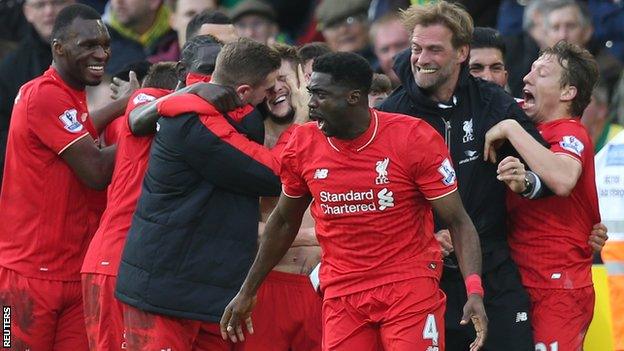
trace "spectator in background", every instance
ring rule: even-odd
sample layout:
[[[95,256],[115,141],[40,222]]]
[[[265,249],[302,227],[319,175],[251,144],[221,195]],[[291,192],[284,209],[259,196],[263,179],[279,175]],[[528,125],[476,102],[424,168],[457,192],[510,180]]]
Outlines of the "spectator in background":
[[[223,42],[226,43],[234,41],[238,39],[238,35],[234,27],[230,18],[222,12],[214,10],[205,10],[195,16],[188,24],[186,28],[186,40],[189,40],[197,35],[212,35]]]
[[[505,59],[506,64],[509,75],[509,88],[513,96],[521,96],[524,84],[522,79],[530,70],[532,63],[537,59],[540,49],[547,47],[545,43],[545,35],[544,14],[548,12],[551,4],[550,0],[532,0],[526,7],[524,13],[522,26],[523,30],[522,34],[509,36],[505,37],[507,52]]]
[[[469,71],[472,76],[481,78],[487,81],[491,81],[504,88],[507,86],[508,73],[505,67],[504,57],[506,49],[504,41],[498,32],[492,28],[482,27],[475,27],[470,48],[469,65]]]
[[[318,27],[321,31],[327,43],[332,50],[336,52],[351,52],[359,54],[368,60],[375,70],[378,66],[377,59],[374,54],[370,45],[368,31],[369,27],[369,23],[367,15],[370,0],[342,0],[340,1],[324,1],[317,7],[315,15],[318,22]]]
[[[370,31],[370,39],[372,43],[374,52],[377,58],[379,65],[379,72],[385,74],[390,80],[394,86],[400,85],[400,80],[392,68],[394,62],[393,58],[397,54],[410,46],[410,38],[409,34],[403,25],[397,12],[391,12],[373,22]]]
[[[583,113],[581,121],[588,131],[594,145],[595,153],[597,153],[614,137],[623,130],[623,127],[613,122],[609,112],[609,107],[608,90],[604,83],[599,83],[594,89],[591,96],[591,101]]]
[[[264,44],[269,44],[274,43],[279,30],[276,21],[276,14],[274,10],[270,5],[258,0],[244,0],[231,10],[230,16],[239,36],[249,38]]]
[[[177,61],[180,55],[180,51],[186,41],[186,29],[189,22],[198,14],[205,10],[212,10],[216,9],[218,5],[217,0],[169,0],[167,3],[171,11],[169,18],[169,25],[177,34],[177,39],[169,43],[170,45],[161,55],[157,55],[150,57],[150,62],[171,61]]]
[[[389,78],[385,74],[381,74],[375,73],[373,76],[370,90],[368,95],[369,103],[369,107],[373,108],[379,106],[389,96],[392,91],[392,84]]]
[[[619,77],[622,67],[622,63],[618,61],[608,49],[600,44],[598,41],[592,40],[593,28],[591,14],[585,4],[574,0],[552,0],[549,5],[548,11],[544,12],[545,36],[545,43],[548,48],[554,45],[559,41],[563,40],[587,49],[592,53],[598,63],[600,71],[601,78],[606,85],[610,94]]]
[[[163,51],[177,38],[176,33],[169,27],[169,11],[162,0],[111,0],[109,11],[105,14],[104,19],[107,24],[111,39],[112,56],[106,68],[108,75],[119,71],[126,63],[139,61]]]
[[[312,71],[312,67],[314,59],[322,55],[332,52],[328,45],[324,43],[320,42],[313,42],[301,46],[298,50],[298,54],[303,64],[304,78],[305,76],[306,81],[309,81]]]
[[[26,82],[42,74],[50,65],[52,61],[52,56],[50,44],[50,38],[55,19],[61,10],[75,1],[72,0],[26,0],[23,6],[23,13],[29,24],[26,34],[15,51],[7,55],[0,64],[0,113],[0,184],[1,184],[8,130],[15,97],[20,87]]]

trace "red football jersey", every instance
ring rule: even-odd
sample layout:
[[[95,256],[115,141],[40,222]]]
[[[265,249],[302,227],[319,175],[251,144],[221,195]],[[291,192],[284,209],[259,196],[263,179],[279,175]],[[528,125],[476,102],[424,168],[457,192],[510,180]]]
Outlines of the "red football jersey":
[[[594,152],[591,140],[585,128],[578,119],[562,119],[538,125],[538,129],[546,141],[550,143],[552,152],[565,155],[579,161],[582,166],[582,172],[572,193],[567,197],[552,196],[534,200],[529,200],[509,191],[507,200],[510,236],[509,241],[513,258],[519,267],[523,283],[527,287],[540,288],[575,289],[592,285],[591,271],[592,253],[588,240],[593,224],[600,222],[594,168]]]
[[[434,236],[432,209],[429,201],[442,197],[456,190],[456,178],[448,152],[440,135],[424,121],[412,117],[371,110],[371,122],[367,131],[353,141],[325,137],[314,122],[303,125],[294,132],[283,154],[281,175],[284,194],[292,198],[312,194],[311,213],[315,220],[318,239],[322,248],[321,283],[326,299],[369,289],[384,284],[422,276],[440,278],[442,268],[440,247]]]
[[[151,143],[154,135],[142,136],[133,135],[127,122],[129,113],[138,106],[169,94],[169,90],[150,88],[143,88],[134,92],[129,101],[125,115],[119,119],[125,122],[121,125],[121,132],[119,136],[115,166],[111,182],[108,188],[108,204],[100,222],[100,226],[89,246],[82,268],[81,273],[96,273],[116,276],[126,236],[129,229],[141,189],[144,174],[147,168]]]
[[[41,76],[25,84],[19,91],[13,111],[9,132],[0,207],[0,265],[27,277],[63,281],[80,281],[79,272],[87,246],[97,226],[94,216],[95,207],[92,201],[95,192],[82,183],[69,166],[59,155],[78,140],[89,136],[89,131],[95,131],[88,114],[85,90],[75,90],[67,85],[54,69],[50,68]]]

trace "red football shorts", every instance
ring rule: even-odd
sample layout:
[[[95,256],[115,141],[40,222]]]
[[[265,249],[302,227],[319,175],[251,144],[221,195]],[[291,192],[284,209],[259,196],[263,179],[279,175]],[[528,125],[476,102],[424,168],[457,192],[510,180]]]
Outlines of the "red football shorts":
[[[583,342],[588,328],[593,316],[595,296],[593,286],[583,288],[567,290],[559,289],[541,289],[527,288],[531,301],[531,322],[537,351],[578,351],[583,350]]]
[[[184,319],[146,312],[122,303],[124,315],[124,322],[128,351],[158,350],[171,351],[185,350],[202,351],[232,351],[234,344],[221,338],[219,323],[204,322],[196,320]]]
[[[30,350],[35,351],[60,350],[85,351],[89,350],[86,333],[83,312],[83,305],[81,293],[81,285],[79,281],[68,282],[26,278],[11,270],[0,266],[0,301],[5,315],[9,312],[11,324],[11,345],[7,349],[18,351]],[[10,307],[10,312],[5,308]]]
[[[116,277],[102,274],[90,273],[82,273],[82,283],[84,306],[84,315],[90,349],[101,351],[126,349],[126,344],[124,336],[123,313],[122,304],[114,297],[114,293],[116,282]]]
[[[397,351],[427,350],[444,351],[444,317],[446,297],[440,289],[437,279],[423,277],[382,285],[376,288],[325,300],[322,307],[323,329],[323,350],[340,350],[377,351],[381,345],[383,349]]]
[[[254,334],[250,335],[246,334],[246,338],[243,344],[245,351],[281,351],[285,350],[304,351],[321,350],[321,341],[322,327],[321,316],[322,300],[313,287],[307,275],[292,274],[275,271],[271,271],[257,292],[257,303],[252,313],[252,317],[254,329]]]

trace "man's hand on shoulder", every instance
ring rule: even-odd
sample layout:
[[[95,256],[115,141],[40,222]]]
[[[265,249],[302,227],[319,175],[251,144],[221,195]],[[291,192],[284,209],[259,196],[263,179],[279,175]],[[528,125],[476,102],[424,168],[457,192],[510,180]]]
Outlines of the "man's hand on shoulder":
[[[220,112],[225,113],[227,112],[243,106],[243,104],[235,90],[231,87],[212,83],[197,83],[192,86],[191,92],[199,96],[217,108]]]

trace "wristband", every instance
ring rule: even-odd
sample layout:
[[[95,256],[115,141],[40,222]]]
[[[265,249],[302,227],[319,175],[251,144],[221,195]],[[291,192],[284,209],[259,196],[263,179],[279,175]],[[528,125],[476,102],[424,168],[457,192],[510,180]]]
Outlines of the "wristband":
[[[476,294],[482,297],[483,299],[484,294],[484,290],[482,286],[481,277],[477,274],[476,273],[470,275],[465,278],[465,283],[467,294],[468,296],[472,294]]]

